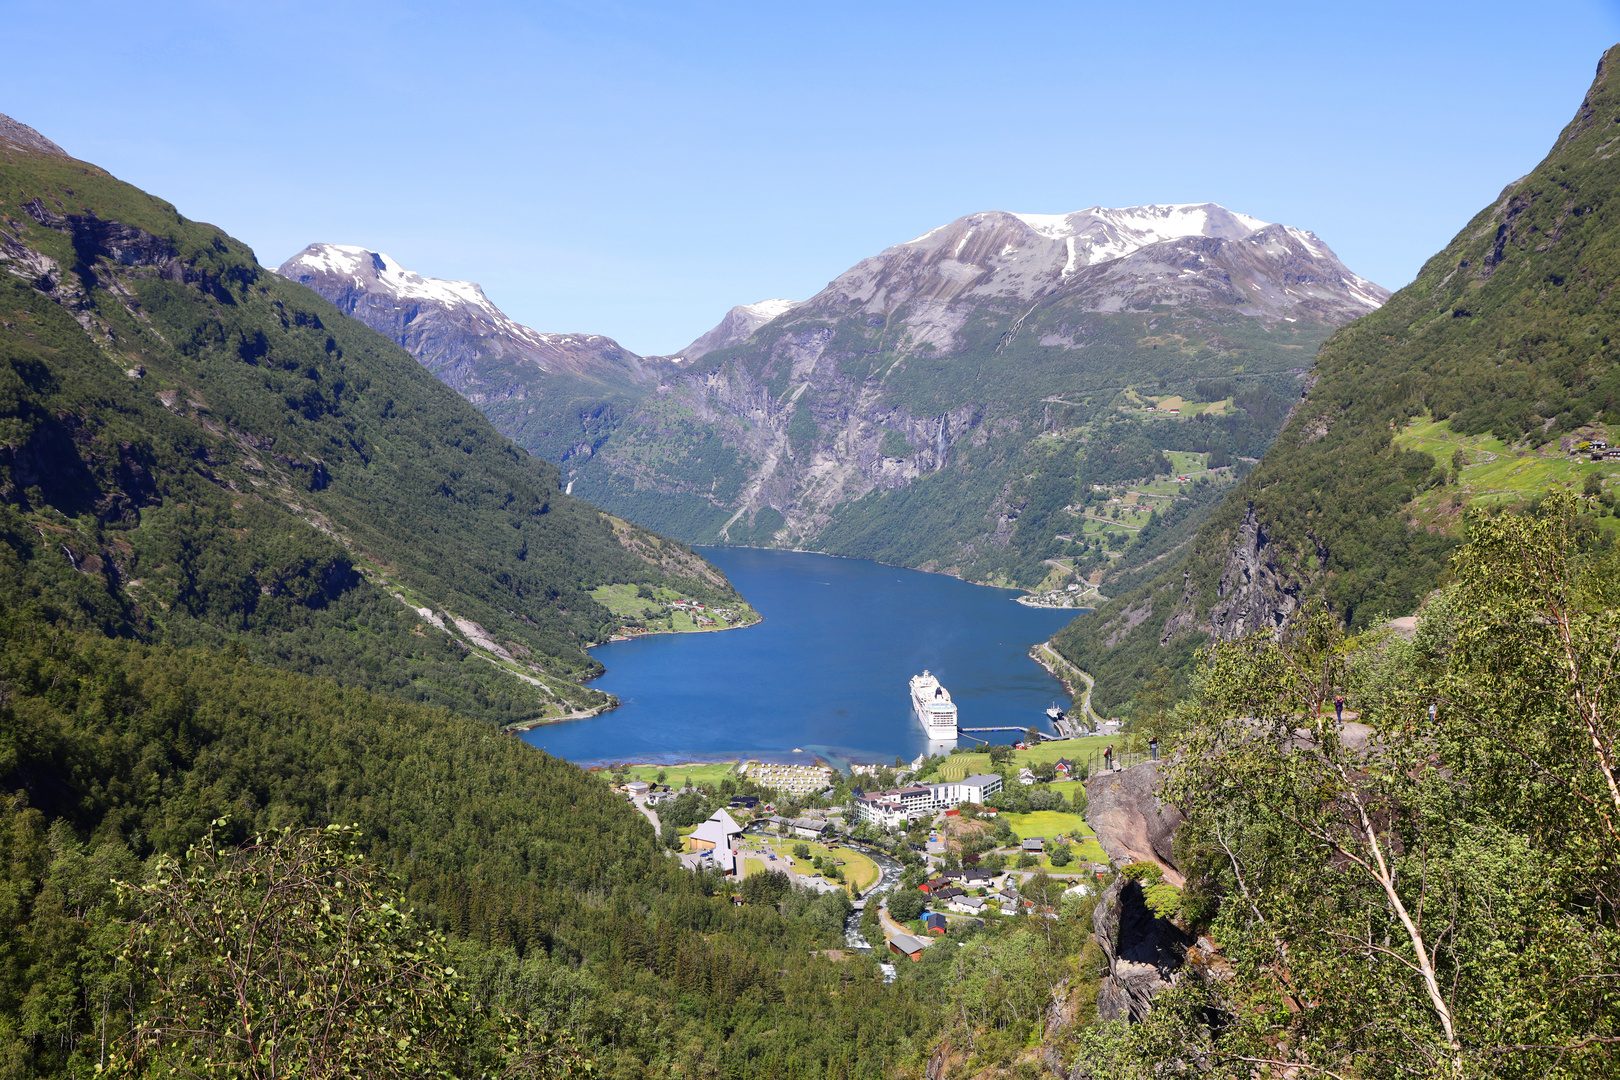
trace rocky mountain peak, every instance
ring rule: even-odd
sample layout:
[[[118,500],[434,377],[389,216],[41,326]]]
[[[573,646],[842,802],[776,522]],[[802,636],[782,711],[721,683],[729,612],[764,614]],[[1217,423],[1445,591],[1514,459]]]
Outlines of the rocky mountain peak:
[[[31,127],[0,113],[0,146],[12,149],[56,155],[65,157],[69,156],[66,151]]]
[[[395,340],[448,384],[476,403],[524,395],[522,368],[537,368],[543,372],[609,382],[639,381],[648,375],[643,359],[603,335],[541,333],[510,318],[487,297],[478,283],[423,277],[385,254],[361,246],[314,243],[279,266],[277,274],[313,289],[345,312]]]
[[[1293,226],[1275,224],[1210,203],[1087,208],[1068,214],[1021,214],[994,210],[968,215],[862,261],[792,312],[789,320],[898,316],[914,342],[947,352],[958,346],[957,335],[975,307],[988,302],[1024,307],[1060,301],[1077,309],[1102,312],[1140,311],[1153,304],[1214,306],[1268,321],[1311,319],[1338,325],[1377,309],[1389,292],[1350,271],[1316,234]]]
[[[799,301],[780,299],[767,299],[755,303],[733,307],[718,325],[694,341],[677,355],[686,362],[695,361],[707,353],[741,343],[762,326],[799,306]]]

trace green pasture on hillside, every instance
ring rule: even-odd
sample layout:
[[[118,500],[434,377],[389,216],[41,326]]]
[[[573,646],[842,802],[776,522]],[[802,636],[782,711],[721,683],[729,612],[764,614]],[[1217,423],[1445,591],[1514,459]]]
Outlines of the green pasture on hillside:
[[[1416,420],[1395,437],[1395,445],[1402,449],[1427,453],[1435,459],[1436,467],[1450,471],[1455,453],[1462,451],[1469,463],[1461,469],[1456,486],[1430,488],[1415,499],[1415,508],[1432,513],[1446,507],[1457,492],[1465,495],[1469,503],[1489,506],[1527,502],[1544,494],[1549,487],[1562,486],[1580,491],[1589,475],[1599,475],[1609,491],[1620,485],[1620,461],[1594,462],[1559,450],[1557,442],[1550,442],[1535,450],[1512,451],[1503,441],[1489,434],[1462,437],[1451,430],[1449,421]],[[1606,528],[1618,527],[1612,516],[1600,522]]]

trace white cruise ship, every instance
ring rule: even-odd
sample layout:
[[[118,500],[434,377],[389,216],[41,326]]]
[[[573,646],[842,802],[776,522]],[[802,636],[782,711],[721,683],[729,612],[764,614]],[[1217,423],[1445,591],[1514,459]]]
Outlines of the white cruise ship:
[[[910,685],[915,714],[931,740],[954,740],[958,738],[957,719],[957,709],[948,692],[929,671],[925,670],[921,675],[913,676]]]

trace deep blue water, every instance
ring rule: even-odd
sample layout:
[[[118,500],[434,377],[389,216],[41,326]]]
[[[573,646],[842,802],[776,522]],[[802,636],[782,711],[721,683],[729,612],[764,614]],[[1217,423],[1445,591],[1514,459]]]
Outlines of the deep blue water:
[[[789,761],[821,756],[836,764],[912,759],[929,745],[909,706],[908,679],[926,668],[938,675],[958,704],[960,727],[1048,724],[1043,710],[1053,701],[1068,705],[1060,683],[1027,656],[1027,650],[1066,624],[1075,613],[1028,608],[1013,601],[1014,591],[971,585],[951,577],[814,554],[737,548],[703,548],[702,553],[722,569],[765,620],[751,628],[700,634],[658,635],[601,646],[592,651],[608,671],[591,685],[619,696],[623,706],[599,717],[533,728],[523,738],[557,756],[585,764],[612,761],[669,763],[746,757]],[[1005,743],[1016,735],[979,736]]]

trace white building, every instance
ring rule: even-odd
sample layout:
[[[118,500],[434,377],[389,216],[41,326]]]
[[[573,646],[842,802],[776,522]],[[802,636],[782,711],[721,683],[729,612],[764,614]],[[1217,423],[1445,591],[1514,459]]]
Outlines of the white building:
[[[934,807],[952,808],[965,803],[983,804],[987,797],[1004,789],[1001,776],[994,774],[975,774],[959,780],[931,785]]]
[[[911,816],[904,804],[892,797],[890,793],[875,793],[858,797],[854,800],[853,807],[859,820],[890,828],[901,827],[909,823]]]

